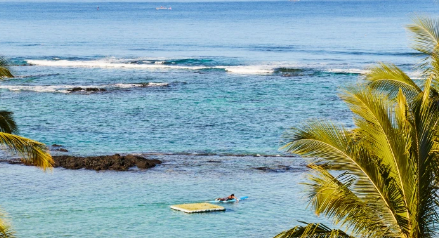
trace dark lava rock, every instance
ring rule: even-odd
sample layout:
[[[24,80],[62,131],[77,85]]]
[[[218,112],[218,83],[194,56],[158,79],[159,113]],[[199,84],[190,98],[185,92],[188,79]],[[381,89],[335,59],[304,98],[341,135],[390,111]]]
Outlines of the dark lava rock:
[[[76,92],[84,90],[80,87],[75,87],[71,89],[66,90],[70,92]]]
[[[62,145],[54,144],[53,144],[50,149],[52,151],[67,152],[68,152],[68,150],[64,148],[63,147]]]
[[[206,162],[211,163],[221,163],[221,161],[215,160],[209,160]]]
[[[292,168],[294,167],[282,165],[277,165],[279,166],[271,167],[262,166],[264,167],[258,167],[254,168],[254,169],[266,172],[278,172],[295,171],[300,171],[303,169]]]
[[[169,84],[165,83],[164,84],[158,83],[151,83],[147,82],[149,83],[139,83],[139,86],[142,87],[149,87],[153,86],[162,87],[169,87]]]
[[[73,92],[79,92],[83,91],[88,92],[94,92],[107,91],[106,89],[102,88],[94,88],[96,87],[89,88],[76,87],[69,89],[66,91]]]
[[[102,88],[85,88],[85,91],[89,92],[93,92],[106,91],[106,89]]]
[[[118,154],[107,156],[78,157],[65,155],[63,156],[53,156],[55,163],[54,167],[62,167],[68,169],[80,169],[84,168],[86,169],[99,171],[100,170],[105,170],[126,171],[130,168],[136,166],[140,169],[146,169],[154,167],[158,164],[163,163],[159,160],[153,159],[147,159],[143,157],[134,155],[130,155],[122,156]]]

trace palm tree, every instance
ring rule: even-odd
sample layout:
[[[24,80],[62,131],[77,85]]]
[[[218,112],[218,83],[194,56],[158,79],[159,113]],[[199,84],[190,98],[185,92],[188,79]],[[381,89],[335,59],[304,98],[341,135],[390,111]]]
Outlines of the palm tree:
[[[340,96],[346,102],[353,114],[355,128],[347,129],[329,122],[313,121],[292,129],[285,134],[287,141],[283,148],[289,152],[301,155],[309,160],[310,173],[306,185],[310,205],[318,215],[322,214],[329,218],[340,229],[332,229],[319,223],[306,223],[281,233],[275,237],[401,237],[417,238],[438,236],[435,225],[439,220],[438,212],[439,204],[438,190],[439,178],[439,139],[438,135],[439,111],[438,87],[439,83],[439,22],[426,18],[418,18],[413,25],[408,27],[414,34],[416,44],[414,48],[426,56],[421,66],[425,80],[420,86],[395,65],[382,64],[373,68],[366,76],[368,83],[345,89]]]
[[[52,167],[54,162],[46,146],[42,143],[23,137],[16,135],[18,131],[16,124],[12,116],[12,112],[4,111],[0,111],[0,142],[1,148],[9,151],[22,157],[23,162],[37,166],[45,170]],[[0,209],[0,238],[10,238],[15,237],[14,232],[6,220],[6,214]],[[4,59],[0,57],[0,76],[13,77],[9,70]]]

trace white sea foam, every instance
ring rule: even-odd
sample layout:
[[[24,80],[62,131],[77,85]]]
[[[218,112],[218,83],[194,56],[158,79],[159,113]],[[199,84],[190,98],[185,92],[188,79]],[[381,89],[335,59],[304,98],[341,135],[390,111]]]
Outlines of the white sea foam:
[[[168,83],[160,83],[148,82],[150,83],[146,83],[142,84],[141,83],[131,84],[121,84],[123,83],[117,84],[113,84],[112,86],[120,88],[125,88],[142,87],[159,87],[168,86]]]
[[[148,69],[152,70],[157,69],[169,69],[192,70],[199,70],[213,68],[222,68],[226,70],[226,72],[237,74],[269,74],[274,72],[274,67],[271,65],[260,65],[238,66],[217,66],[213,67],[209,66],[192,66],[170,65],[165,64],[165,61],[155,61],[153,65],[152,62],[147,60],[142,62],[147,64],[136,64],[130,63],[120,62],[120,60],[110,59],[101,59],[103,60],[81,61],[57,60],[27,60],[28,63],[33,65],[55,67],[74,67],[97,68],[123,68],[144,69]]]
[[[164,65],[164,62],[155,62],[155,64],[139,64],[123,63],[107,60],[82,61],[56,60],[58,61],[48,60],[26,60],[29,64],[41,66],[60,67],[76,67],[99,68],[126,68],[149,69],[163,69],[167,68],[180,69],[191,69],[198,70],[204,67],[179,66]]]
[[[69,85],[51,86],[14,86],[4,85],[0,85],[0,89],[6,89],[10,91],[25,91],[44,92],[48,92],[52,93],[56,92],[61,93],[68,93],[70,92],[66,90],[69,88],[72,88],[76,86]]]
[[[151,82],[146,85],[142,85],[142,86],[153,87],[161,87],[170,85],[167,83],[157,83]]]
[[[238,74],[270,74],[274,72],[274,68],[272,66],[264,65],[261,65],[257,66],[218,66],[214,68],[225,68],[226,72]]]
[[[324,70],[324,71],[332,73],[340,73],[357,74],[365,74],[369,72],[369,70],[363,69],[359,69],[352,68],[348,69],[334,69]]]
[[[364,75],[370,72],[370,70],[364,69],[357,69],[354,68],[350,69],[333,69],[327,70],[327,72],[336,73],[346,73],[359,74]],[[415,79],[421,79],[422,77],[422,72],[420,71],[408,71],[410,72],[406,72],[406,73],[410,78]]]
[[[420,71],[415,71],[411,72],[407,72],[407,75],[412,79],[422,79],[423,77],[423,73]]]
[[[124,88],[147,87],[159,87],[168,86],[168,83],[159,83],[149,82],[151,83],[140,84],[142,83],[132,84],[127,84],[119,83],[121,84],[101,85],[63,85],[31,86],[24,86],[4,85],[0,85],[0,89],[6,89],[10,91],[31,91],[35,92],[56,93],[71,93],[71,89],[80,87],[84,89],[91,88],[107,89],[116,88]]]
[[[114,84],[115,87],[122,88],[127,88],[138,87],[141,85],[139,84],[125,84],[119,83],[121,84]]]
[[[229,66],[224,66],[220,65],[216,66],[192,66],[165,64],[167,62],[163,60],[156,61],[148,60],[139,60],[144,64],[138,64],[130,62],[127,62],[127,59],[122,60],[113,58],[105,58],[105,59],[85,61],[67,60],[27,60],[28,63],[33,65],[55,67],[75,67],[98,68],[128,68],[137,69],[158,70],[162,69],[191,70],[213,69],[211,68],[224,69],[228,73],[250,75],[265,75],[274,73],[276,68],[303,68],[297,65],[280,64],[278,63],[274,65],[273,64],[253,65]],[[332,73],[341,73],[364,74],[370,71],[365,69],[351,68],[343,69],[345,68],[330,68],[327,66],[321,71]],[[306,68],[312,68],[309,64]]]

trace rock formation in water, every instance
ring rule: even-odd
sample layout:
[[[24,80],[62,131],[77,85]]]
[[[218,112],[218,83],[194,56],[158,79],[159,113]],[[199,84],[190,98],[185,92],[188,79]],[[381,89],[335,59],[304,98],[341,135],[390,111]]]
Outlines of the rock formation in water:
[[[108,91],[104,88],[98,88],[94,87],[90,88],[74,87],[75,88],[67,89],[67,91],[72,92],[97,92]]]
[[[163,163],[159,160],[155,159],[147,159],[143,157],[129,154],[129,155],[122,156],[118,154],[113,155],[105,156],[79,157],[66,155],[58,156],[53,156],[55,163],[54,167],[62,167],[68,169],[87,169],[99,171],[100,170],[105,170],[126,171],[130,168],[136,166],[140,169],[146,169],[154,167],[158,164]]]
[[[162,164],[162,161],[155,159],[147,159],[143,157],[129,154],[124,156],[117,154],[114,155],[102,156],[81,157],[66,155],[56,156],[52,156],[55,162],[54,167],[60,167],[68,169],[83,169],[94,170],[98,171],[103,170],[126,171],[135,166],[140,169],[148,169],[154,167],[158,164]],[[33,165],[24,162],[20,159],[0,159],[0,162],[5,162],[11,164],[24,164],[29,166]]]

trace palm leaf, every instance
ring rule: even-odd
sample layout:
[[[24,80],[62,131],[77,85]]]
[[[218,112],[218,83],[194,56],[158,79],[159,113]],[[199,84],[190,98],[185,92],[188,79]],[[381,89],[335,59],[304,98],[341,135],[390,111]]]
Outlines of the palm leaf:
[[[297,226],[289,230],[284,231],[281,233],[275,236],[274,238],[298,238],[296,237],[305,238],[353,238],[353,237],[340,230],[336,229],[331,229],[328,227],[322,224],[316,223],[310,223],[300,222],[305,224],[307,226]]]
[[[379,206],[373,201],[378,198],[370,199],[360,198],[353,192],[356,180],[356,177],[346,172],[335,177],[320,166],[310,165],[314,172],[308,176],[311,183],[307,183],[309,190],[308,195],[310,199],[310,203],[314,209],[317,215],[322,213],[333,220],[334,223],[344,226],[355,234],[362,237],[392,237],[401,232],[396,224],[391,228],[385,223],[386,219],[383,219],[384,213],[388,211]]]
[[[407,219],[397,214],[406,212],[403,201],[397,199],[401,194],[397,187],[393,183],[389,183],[390,175],[385,169],[377,165],[377,161],[363,150],[355,144],[359,142],[352,140],[353,134],[341,127],[338,127],[329,122],[312,121],[299,128],[293,128],[284,135],[288,142],[283,148],[292,153],[298,154],[311,159],[311,163],[315,163],[322,164],[324,161],[324,167],[328,169],[349,171],[358,178],[357,183],[352,188],[357,195],[366,201],[377,210],[381,210],[382,218],[393,230],[398,230],[398,224],[406,230]]]
[[[407,203],[412,196],[413,192],[413,172],[410,166],[410,161],[406,146],[408,138],[400,136],[404,133],[397,125],[397,121],[394,116],[394,109],[391,102],[384,96],[378,93],[365,89],[350,88],[350,90],[341,95],[342,99],[347,103],[354,115],[354,121],[358,128],[354,131],[361,142],[361,146],[382,160],[383,164],[390,167],[391,176],[395,179],[401,191],[402,200],[397,199],[405,204],[399,204],[398,207],[406,207]],[[410,215],[409,211],[405,211],[405,216],[408,220]]]
[[[413,20],[415,24],[412,24],[407,27],[413,33],[413,39],[415,43],[413,46],[414,49],[425,54],[430,55],[434,53],[434,51],[438,49],[439,45],[439,21],[426,17],[418,17]]]
[[[6,222],[6,218],[7,218],[6,214],[0,209],[0,238],[14,238],[15,236],[15,232],[11,229],[10,225]]]
[[[12,116],[13,113],[12,112],[4,111],[0,111],[0,132],[11,133],[17,133],[18,131],[17,125],[16,124]]]
[[[432,87],[435,91],[439,91],[439,52],[436,52],[431,55],[431,68],[428,69],[424,74],[428,76],[426,77],[432,77],[432,81],[431,83]],[[436,101],[438,101],[439,96],[435,95],[433,96],[436,96]]]
[[[409,204],[412,215],[412,222],[414,225],[412,232],[413,236],[432,237],[436,236],[435,224],[438,222],[437,205],[437,199],[438,188],[435,183],[439,165],[439,159],[436,152],[439,148],[436,135],[436,131],[439,121],[439,108],[436,102],[431,99],[430,93],[432,78],[429,78],[426,82],[424,93],[418,97],[413,106],[413,137],[415,141],[410,152],[416,160],[413,161],[416,178],[415,190],[413,202]]]
[[[348,149],[351,140],[351,133],[347,130],[328,121],[311,121],[299,127],[294,127],[287,131],[283,136],[283,142],[286,144],[280,149],[284,149],[288,152],[298,154],[308,158],[312,158],[314,163],[318,164],[320,160],[331,161],[332,166],[341,165],[346,165],[353,170],[358,170],[357,166],[351,166],[352,157],[350,158]]]
[[[14,77],[10,71],[9,67],[8,66],[8,62],[5,58],[1,57],[0,58],[0,78],[5,77],[10,78]]]
[[[407,97],[412,98],[418,95],[422,91],[411,78],[395,65],[389,64],[380,63],[380,65],[372,68],[370,70],[366,75],[366,80],[370,81],[369,86],[374,89],[380,92],[385,92],[389,98],[395,98],[401,88]]]
[[[54,162],[51,156],[48,151],[47,147],[42,143],[20,136],[2,132],[0,132],[0,145],[2,145],[7,149],[12,152],[22,156],[24,161],[25,162],[39,167],[45,170],[48,168],[51,168]]]

